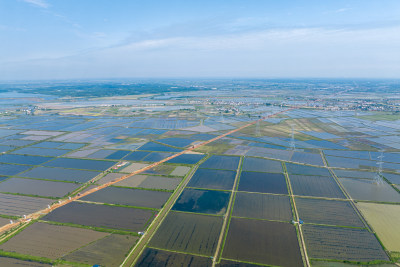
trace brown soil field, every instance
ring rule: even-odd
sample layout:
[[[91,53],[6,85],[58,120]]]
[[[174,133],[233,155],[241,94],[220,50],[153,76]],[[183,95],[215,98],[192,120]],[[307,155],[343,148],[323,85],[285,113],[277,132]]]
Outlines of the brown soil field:
[[[0,257],[0,266],[9,267],[48,267],[52,266],[49,264],[45,264],[37,262],[27,261],[25,261],[17,259],[12,258]]]
[[[108,235],[108,233],[94,231],[86,229],[63,226],[53,225],[45,223],[41,223],[37,222],[29,226],[20,233],[1,245],[0,244],[0,249],[7,251],[48,258],[53,260],[58,258],[85,245]]]
[[[145,175],[138,174],[121,181],[115,184],[115,186],[132,187],[137,187],[149,176]]]
[[[105,237],[69,254],[63,258],[64,260],[88,264],[93,265],[98,264],[102,266],[112,267],[120,265],[124,259],[125,255],[138,239],[138,237],[126,235],[111,234],[111,235]]]
[[[31,197],[14,195],[8,194],[0,194],[0,214],[6,215],[17,216],[21,216],[26,215],[31,213],[45,208],[54,201],[49,199]]]

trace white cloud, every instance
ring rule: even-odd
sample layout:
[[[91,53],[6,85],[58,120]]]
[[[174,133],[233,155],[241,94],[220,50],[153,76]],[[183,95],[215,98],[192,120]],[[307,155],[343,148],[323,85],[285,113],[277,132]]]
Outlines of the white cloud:
[[[400,26],[369,29],[343,29],[309,28],[275,29],[243,33],[214,35],[210,36],[184,36],[178,37],[146,39],[105,48],[87,50],[82,53],[64,57],[41,59],[9,64],[3,64],[7,69],[0,67],[0,73],[11,78],[28,75],[33,79],[47,78],[132,77],[184,77],[208,76],[287,77],[397,77],[400,72],[400,53],[397,49],[400,45]]]
[[[44,0],[22,0],[25,2],[39,7],[44,8],[48,8],[49,6],[49,4]]]

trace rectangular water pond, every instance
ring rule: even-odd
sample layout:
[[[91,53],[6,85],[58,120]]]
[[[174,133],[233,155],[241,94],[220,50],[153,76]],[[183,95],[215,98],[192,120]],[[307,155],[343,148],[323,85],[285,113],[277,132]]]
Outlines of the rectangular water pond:
[[[291,207],[290,198],[286,196],[265,194],[251,193],[237,192],[236,194],[232,216],[241,217],[272,220],[287,221],[291,221],[293,217]]]
[[[238,166],[240,159],[239,157],[231,156],[226,156],[212,155],[212,156],[205,161],[205,162],[200,165],[201,168],[218,169],[235,170],[239,167]]]
[[[168,163],[187,164],[196,164],[202,159],[206,156],[202,154],[183,154],[181,155],[169,160]]]
[[[103,266],[120,266],[120,265],[129,251],[137,241],[138,237],[129,235],[112,234],[104,238],[98,240],[73,252],[61,258],[68,261],[77,262],[93,265],[97,264]]]
[[[140,257],[135,265],[136,267],[149,266],[154,266],[173,267],[177,266],[200,267],[212,267],[212,262],[209,257],[203,257],[186,254],[166,251],[160,250],[158,249],[146,248]]]
[[[55,167],[70,168],[77,169],[92,170],[96,170],[103,171],[109,168],[115,164],[116,164],[116,162],[108,161],[92,160],[82,159],[62,158],[58,158],[54,160],[45,164],[46,166]]]
[[[353,207],[349,201],[342,201],[319,199],[297,198],[295,200],[297,209],[301,220],[305,223],[310,223],[330,225],[348,226],[357,227],[365,227],[365,225],[357,214]]]
[[[157,248],[185,252],[201,255],[210,256],[214,255],[222,225],[222,217],[216,216],[210,216],[177,212],[170,212],[166,217],[157,231],[151,240],[149,246]]]
[[[190,187],[204,188],[209,189],[213,189],[232,190],[232,189],[236,175],[236,171],[226,170],[202,169],[198,169],[193,176],[189,182],[187,186]]]
[[[53,180],[68,181],[75,182],[84,183],[90,180],[100,174],[100,172],[93,171],[79,170],[67,169],[55,167],[56,168],[47,167],[43,167],[39,166],[20,175],[20,176],[25,177],[31,178],[46,179]]]
[[[190,212],[194,212],[212,214],[216,214],[221,215],[225,213],[229,202],[230,192],[223,191],[207,190],[187,189],[189,188],[183,190],[182,194],[180,195],[172,209],[173,210]]]
[[[22,148],[14,151],[13,153],[18,154],[36,155],[39,156],[48,156],[55,157],[63,155],[69,152],[69,150],[58,149],[46,148],[26,147]]]
[[[253,172],[249,172],[243,171],[240,177],[238,190],[241,191],[267,193],[284,194],[288,194],[288,188],[287,190],[286,180],[284,175],[280,173],[269,173]]]
[[[332,177],[320,176],[293,175],[289,175],[289,177],[294,195],[309,196],[319,197],[340,198],[346,198],[336,182]]]
[[[76,202],[72,202],[53,211],[41,219],[45,220],[65,223],[69,223],[113,229],[118,229],[132,231],[143,231],[146,225],[153,216],[153,212],[149,210],[129,208],[123,207],[103,205],[84,203]]]
[[[3,163],[13,163],[17,164],[34,165],[39,165],[52,159],[54,159],[52,157],[32,156],[24,155],[6,154],[2,154],[4,155],[0,155],[0,162]]]
[[[80,184],[60,182],[49,181],[28,179],[14,178],[9,179],[0,183],[0,192],[17,193],[29,195],[34,195],[50,197],[62,197],[73,191],[78,188]]]
[[[302,227],[309,257],[317,259],[324,259],[345,260],[366,262],[380,260],[389,260],[388,257],[382,248],[376,237],[365,229],[360,229],[337,227],[333,227],[318,225],[305,225]]]
[[[50,199],[32,197],[15,195],[9,194],[0,194],[0,214],[4,215],[15,216],[21,216],[29,214],[45,208],[54,201]]]
[[[376,184],[373,180],[358,179],[346,178],[339,178],[339,180],[350,195],[353,199],[362,200],[376,201],[383,202],[393,202],[400,203],[400,194],[384,181],[380,184]]]
[[[265,172],[274,173],[281,173],[282,171],[282,165],[280,161],[269,160],[265,159],[248,157],[245,157],[243,163],[242,170],[245,171]]]
[[[94,231],[92,230],[66,226],[53,225],[39,222],[35,222],[35,223],[27,227],[22,232],[8,240],[8,241],[0,245],[1,250],[15,252],[22,254],[48,258],[54,260],[66,254],[92,242],[108,235],[108,233]]]
[[[0,162],[0,175],[10,176],[15,175],[24,171],[25,171],[33,166],[22,165],[6,164],[1,164]],[[2,178],[0,178],[0,181],[4,179]]]
[[[127,188],[112,187],[108,187],[103,189],[82,198],[82,200],[92,201],[96,202],[114,204],[118,204],[122,205],[143,207],[154,208],[158,209],[162,207],[172,193],[166,192],[143,190]]]
[[[309,166],[300,165],[291,163],[286,163],[287,172],[290,174],[309,175],[326,176],[330,176],[330,174],[329,170],[325,168],[321,168]]]
[[[226,259],[237,260],[272,265],[292,267],[297,266],[303,266],[303,263],[295,227],[288,223],[237,218],[232,218],[230,223],[225,245],[223,252],[222,257]]]
[[[192,140],[191,140],[183,138],[166,138],[164,139],[158,139],[157,142],[158,142],[169,145],[177,147],[179,147],[183,148],[189,145],[194,141]]]
[[[148,142],[139,148],[139,150],[149,151],[164,152],[180,152],[181,150],[182,149],[173,148],[168,146],[153,142]]]

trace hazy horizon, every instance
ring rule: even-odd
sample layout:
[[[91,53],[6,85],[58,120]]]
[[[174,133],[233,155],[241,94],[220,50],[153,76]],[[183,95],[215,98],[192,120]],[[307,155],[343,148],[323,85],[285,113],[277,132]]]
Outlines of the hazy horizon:
[[[400,2],[392,0],[342,1],[269,1],[251,0],[186,2],[182,1],[126,1],[122,2],[62,0],[58,1],[42,0],[5,0],[0,3],[0,80],[45,80],[135,78],[278,78],[400,78],[400,19]]]

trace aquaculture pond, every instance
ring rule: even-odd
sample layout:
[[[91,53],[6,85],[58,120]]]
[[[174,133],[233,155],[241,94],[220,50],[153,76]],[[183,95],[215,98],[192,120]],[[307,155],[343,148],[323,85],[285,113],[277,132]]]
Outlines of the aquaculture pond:
[[[303,266],[303,263],[295,227],[288,223],[258,220],[253,220],[238,218],[232,218],[230,223],[227,237],[222,257],[226,259],[239,260],[277,266],[285,266],[289,267],[298,266]]]
[[[43,167],[39,166],[21,174],[18,176],[24,177],[42,179],[56,180],[65,181],[84,183],[90,180],[100,174],[100,172],[96,171],[77,170],[71,169],[67,169],[56,167]]]
[[[200,165],[201,168],[218,169],[233,170],[237,170],[240,159],[239,157],[229,156],[212,155],[212,156],[205,161],[205,162]]]
[[[271,173],[251,172],[247,172],[243,171],[240,177],[238,190],[241,191],[257,192],[264,193],[288,194],[285,176],[281,173]]]
[[[225,213],[227,208],[228,200],[229,202],[230,193],[224,191],[206,190],[188,189],[188,188],[183,190],[182,194],[180,195],[172,209],[173,210],[191,212],[195,212],[211,214],[216,214],[221,215]]]
[[[149,243],[150,247],[170,250],[190,253],[198,255],[212,256],[215,252],[218,239],[222,224],[222,217],[218,216],[209,216],[197,214],[193,214],[178,212],[170,212],[166,217]]]
[[[153,216],[153,212],[149,210],[103,205],[73,202],[55,210],[42,218],[43,220],[52,221],[63,223],[70,223],[88,226],[92,226],[113,229],[118,229],[132,231],[143,231],[146,225]]]
[[[171,194],[170,192],[165,192],[145,190],[126,188],[112,187],[108,187],[103,189],[82,198],[82,200],[92,201],[96,202],[113,204],[117,204],[131,206],[145,207],[158,209],[162,207]]]
[[[103,171],[109,168],[115,164],[117,163],[112,161],[91,160],[83,159],[62,158],[58,158],[54,160],[45,164],[46,166],[53,167],[74,168],[74,169],[95,170]]]
[[[187,186],[190,187],[213,189],[232,190],[232,189],[236,175],[236,171],[226,170],[202,169],[198,169],[192,177]]]
[[[281,173],[282,171],[282,165],[280,161],[269,160],[260,158],[245,157],[243,163],[242,170],[245,171],[265,172],[274,173]]]

